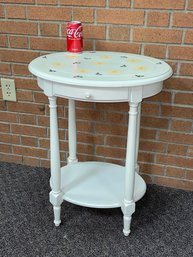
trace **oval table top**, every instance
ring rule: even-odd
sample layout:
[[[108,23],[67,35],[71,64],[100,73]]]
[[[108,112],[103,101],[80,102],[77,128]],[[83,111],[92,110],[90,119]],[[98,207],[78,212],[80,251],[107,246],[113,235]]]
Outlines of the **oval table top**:
[[[92,87],[132,87],[136,86],[147,85],[165,80],[172,75],[172,69],[168,64],[161,60],[154,58],[136,54],[102,51],[85,51],[81,53],[59,52],[41,56],[33,60],[29,65],[29,69],[31,73],[40,78],[55,82],[71,85],[87,86]]]

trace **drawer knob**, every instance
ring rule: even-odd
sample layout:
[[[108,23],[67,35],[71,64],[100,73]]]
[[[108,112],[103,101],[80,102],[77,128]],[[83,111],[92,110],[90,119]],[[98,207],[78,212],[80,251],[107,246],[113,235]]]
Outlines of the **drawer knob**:
[[[90,99],[91,97],[91,95],[88,91],[86,94],[85,92],[85,97],[86,99]]]

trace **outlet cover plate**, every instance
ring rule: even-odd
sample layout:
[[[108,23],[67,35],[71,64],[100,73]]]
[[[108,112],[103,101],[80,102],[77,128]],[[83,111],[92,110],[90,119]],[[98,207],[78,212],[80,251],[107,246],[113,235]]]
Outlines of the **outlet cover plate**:
[[[1,83],[3,98],[3,100],[12,101],[16,101],[16,96],[15,83],[13,79],[9,79],[1,78]]]

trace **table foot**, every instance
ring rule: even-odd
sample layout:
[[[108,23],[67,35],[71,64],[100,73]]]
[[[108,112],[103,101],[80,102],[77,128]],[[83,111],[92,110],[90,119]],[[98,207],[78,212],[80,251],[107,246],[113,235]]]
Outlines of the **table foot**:
[[[59,206],[53,206],[54,214],[54,222],[55,226],[59,226],[61,222],[60,216],[61,212],[61,207]]]
[[[53,206],[54,216],[54,222],[55,226],[59,226],[61,222],[60,215],[61,217],[61,205],[63,201],[63,196],[62,192],[58,192],[58,193],[51,191],[50,194],[50,201]]]
[[[123,218],[124,222],[124,227],[123,232],[125,236],[128,236],[129,235],[131,231],[130,230],[131,221],[131,217],[124,216]]]
[[[129,202],[128,203],[125,199],[121,208],[123,213],[123,232],[125,236],[128,236],[130,232],[130,227],[131,223],[132,215],[135,211],[135,203],[133,201]]]

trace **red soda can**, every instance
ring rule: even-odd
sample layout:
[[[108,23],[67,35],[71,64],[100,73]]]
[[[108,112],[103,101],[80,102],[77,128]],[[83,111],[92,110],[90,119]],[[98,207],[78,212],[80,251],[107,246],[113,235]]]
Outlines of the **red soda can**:
[[[83,30],[81,22],[77,21],[72,21],[67,24],[67,51],[75,53],[79,53],[83,51],[83,36],[82,34]]]

